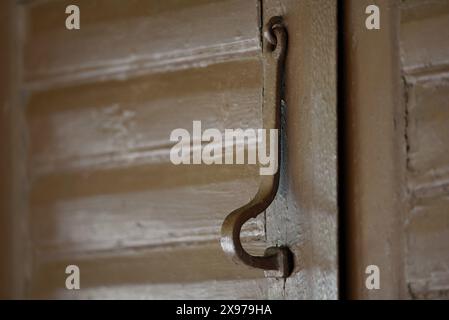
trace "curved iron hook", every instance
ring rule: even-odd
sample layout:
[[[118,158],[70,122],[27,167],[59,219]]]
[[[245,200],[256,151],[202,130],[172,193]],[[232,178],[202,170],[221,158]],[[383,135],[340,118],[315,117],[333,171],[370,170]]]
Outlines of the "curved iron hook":
[[[264,256],[252,256],[242,247],[240,236],[242,225],[250,219],[255,217],[264,212],[274,199],[279,185],[279,168],[274,175],[266,175],[260,176],[260,182],[258,191],[252,200],[247,204],[229,214],[224,221],[221,230],[221,245],[224,252],[236,263],[242,263],[249,266],[266,270],[273,270],[267,275],[278,277],[287,277],[291,272],[291,251],[286,247],[271,247],[266,250]],[[282,72],[286,54],[287,44],[287,33],[280,16],[276,16],[271,18],[264,28],[263,32],[264,36],[264,88],[262,112],[263,116],[263,128],[278,130],[278,137],[277,146],[280,146],[280,109]],[[275,148],[278,154],[277,163],[280,164],[280,152]]]

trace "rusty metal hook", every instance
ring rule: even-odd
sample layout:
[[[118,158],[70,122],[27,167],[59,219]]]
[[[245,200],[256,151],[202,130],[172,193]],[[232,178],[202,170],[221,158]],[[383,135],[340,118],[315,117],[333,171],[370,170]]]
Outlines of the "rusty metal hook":
[[[271,247],[265,250],[264,256],[254,256],[245,251],[241,244],[240,235],[241,229],[244,223],[264,212],[274,199],[279,185],[279,168],[274,175],[267,175],[261,176],[258,191],[252,200],[247,204],[229,214],[224,221],[221,230],[221,245],[224,252],[235,262],[266,270],[272,270],[267,275],[278,277],[287,277],[291,272],[291,251],[286,247]],[[276,16],[271,18],[264,28],[264,88],[262,112],[264,129],[278,130],[278,147],[280,142],[280,123],[281,79],[287,48],[287,32],[280,16]],[[280,152],[278,152],[278,165],[280,162]]]

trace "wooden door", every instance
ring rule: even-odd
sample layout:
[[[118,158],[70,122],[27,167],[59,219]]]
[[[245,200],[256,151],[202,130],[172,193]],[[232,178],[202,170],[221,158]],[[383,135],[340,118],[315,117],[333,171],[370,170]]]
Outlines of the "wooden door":
[[[1,296],[17,298],[136,298],[151,299],[174,298],[243,298],[258,299],[337,298],[337,147],[336,73],[337,1],[249,0],[180,1],[112,0],[2,1],[2,65],[6,71],[2,75],[2,158],[2,223]],[[169,162],[170,132],[176,128],[191,128],[193,120],[201,120],[204,126],[219,128],[260,128],[263,87],[262,25],[273,15],[283,15],[289,33],[283,108],[281,183],[276,200],[267,211],[245,225],[242,235],[245,248],[257,255],[270,245],[287,245],[294,252],[294,273],[287,279],[267,278],[263,271],[235,264],[225,257],[219,244],[220,226],[227,214],[248,202],[256,190],[259,177],[257,166],[176,166]],[[70,3],[80,7],[80,30],[67,30],[65,9]],[[81,290],[66,290],[67,265],[77,265],[80,270]]]

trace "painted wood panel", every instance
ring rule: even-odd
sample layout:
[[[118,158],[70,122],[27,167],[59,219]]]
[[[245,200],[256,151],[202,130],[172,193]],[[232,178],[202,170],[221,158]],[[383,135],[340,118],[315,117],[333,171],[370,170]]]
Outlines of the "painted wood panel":
[[[195,244],[174,246],[157,246],[150,248],[128,250],[117,247],[115,251],[95,253],[84,252],[75,256],[71,254],[53,256],[53,257],[38,255],[34,257],[33,278],[30,290],[31,297],[50,297],[59,298],[59,294],[66,290],[60,285],[66,281],[65,267],[69,264],[76,264],[82,272],[82,289],[78,292],[81,297],[86,295],[85,290],[95,298],[100,298],[93,295],[96,292],[108,295],[107,290],[112,290],[109,294],[113,297],[114,291],[117,287],[139,288],[148,287],[146,291],[150,294],[152,286],[177,285],[193,286],[205,282],[213,287],[204,287],[203,290],[212,292],[210,298],[214,298],[214,281],[218,283],[224,281],[230,286],[232,282],[239,288],[239,282],[259,279],[259,283],[263,283],[264,279],[260,272],[229,263],[227,257],[222,253],[218,241],[212,241],[207,243],[203,242]],[[232,294],[228,293],[227,299],[233,299]],[[157,297],[160,292],[156,291],[152,294]],[[187,294],[184,298],[193,297]],[[257,297],[256,291],[253,298]],[[128,293],[131,297],[134,293]]]
[[[437,72],[443,68],[447,68],[449,64],[449,57],[448,46],[446,44],[449,37],[449,2],[445,0],[427,1],[429,0],[404,0],[401,5],[401,14],[400,37],[401,55],[402,65],[405,72],[407,74],[423,71],[427,73]]]
[[[3,295],[21,298],[82,298],[195,299],[338,298],[337,278],[336,124],[336,1],[186,0],[153,1],[141,0],[31,0],[11,2],[11,31],[15,38],[11,51],[11,89],[6,96],[11,112],[11,127],[4,130],[11,135],[11,181],[7,220],[11,222],[10,263],[0,270],[11,282]],[[284,15],[289,35],[289,50],[285,78],[283,156],[281,189],[271,209],[245,224],[242,233],[243,246],[251,253],[260,254],[271,244],[288,244],[295,253],[295,273],[287,280],[266,278],[262,271],[235,264],[224,256],[219,245],[220,227],[226,215],[249,201],[256,191],[259,180],[258,167],[251,165],[225,166],[173,166],[169,160],[171,129],[191,128],[193,120],[201,120],[204,128],[260,128],[264,78],[261,25],[273,14]],[[78,4],[81,10],[81,30],[69,31],[64,28],[66,4]],[[76,263],[81,269],[81,291],[65,290],[65,266]]]
[[[0,2],[0,48],[0,68],[2,71],[0,74],[0,105],[2,106],[0,116],[0,174],[2,178],[0,181],[0,282],[0,299],[6,299],[10,297],[14,283],[12,275],[13,265],[13,248],[11,244],[13,240],[12,218],[10,214],[11,210],[11,200],[13,193],[11,186],[13,180],[11,156],[12,142],[12,125],[11,90],[13,85],[11,79],[13,71],[12,51],[14,33],[11,29],[11,3],[7,1]]]
[[[347,246],[343,262],[346,266],[347,294],[352,299],[371,299],[447,298],[448,287],[447,274],[449,257],[447,247],[449,214],[447,201],[448,193],[449,134],[448,91],[447,83],[449,48],[448,44],[449,2],[445,0],[380,0],[376,2],[381,11],[381,29],[375,31],[365,30],[365,16],[360,14],[372,2],[356,0],[344,5],[344,64],[347,74],[343,74],[345,98],[341,102],[344,107],[342,130],[346,143],[341,149],[347,158],[342,176],[347,187],[342,194],[343,221],[347,232],[345,241]],[[378,265],[380,272],[380,290],[368,290],[365,285],[367,265]]]
[[[410,184],[412,184],[414,189],[420,189],[423,193],[425,188],[431,188],[437,185],[446,184],[449,180],[449,151],[447,146],[449,145],[449,75],[439,74],[435,78],[423,80],[419,78],[407,77],[408,84],[407,91],[407,100],[408,124],[407,128],[408,150],[408,168],[410,172]]]
[[[406,130],[405,141],[407,148],[407,164],[408,208],[405,220],[406,245],[405,250],[406,277],[410,298],[447,299],[449,295],[449,221],[449,49],[449,1],[407,1],[402,3],[401,36],[401,52],[405,86]]]
[[[413,298],[424,299],[448,299],[449,273],[448,275],[449,263],[448,255],[449,249],[449,198],[446,193],[445,195],[427,198],[420,198],[415,200],[409,217],[406,224],[407,240],[407,275],[410,287],[410,293]]]
[[[275,299],[335,299],[339,298],[338,279],[338,266],[337,231],[338,227],[337,190],[337,14],[337,2],[325,0],[301,1],[292,0],[274,1],[264,1],[264,16],[266,20],[273,15],[282,15],[288,28],[289,38],[285,77],[286,85],[282,110],[283,136],[281,172],[279,191],[273,203],[267,210],[267,238],[272,244],[289,246],[294,256],[294,272],[288,279],[270,279],[269,296]]]
[[[176,166],[170,163],[170,132],[178,127],[192,131],[192,120],[201,120],[204,128],[259,128],[261,123],[262,69],[260,54],[259,9],[257,1],[171,1],[157,2],[134,0],[125,3],[118,1],[78,1],[82,16],[81,30],[74,32],[67,31],[62,20],[67,1],[28,2],[21,5],[24,29],[23,78],[26,128],[29,232],[29,279],[25,291],[30,297],[65,297],[65,265],[76,264],[81,268],[83,290],[70,297],[112,297],[117,289],[120,297],[131,297],[140,290],[143,298],[162,298],[177,290],[176,298],[199,298],[209,291],[210,297],[234,297],[232,286],[241,288],[239,281],[254,283],[263,278],[263,272],[235,265],[224,256],[218,242],[221,223],[228,213],[249,201],[257,189],[258,171],[257,166]],[[246,224],[241,237],[251,252],[263,252],[265,236],[265,220],[262,216]],[[263,297],[266,286],[256,284],[256,292],[243,291],[241,297]]]
[[[65,290],[58,291],[56,295],[64,299],[72,299],[76,298],[87,299],[135,299],[139,300],[148,299],[164,300],[179,299],[199,299],[206,300],[211,299],[218,300],[241,299],[245,300],[264,299],[268,299],[267,290],[269,285],[265,279],[254,279],[252,280],[226,281],[210,281],[184,284],[180,283],[155,284],[151,286],[145,285],[127,285],[108,287],[87,288],[78,294]]]
[[[367,30],[365,10],[374,1],[366,0],[352,0],[342,2],[344,13],[341,19],[343,29],[340,34],[344,44],[342,56],[341,89],[345,94],[340,97],[339,132],[344,143],[339,143],[339,149],[342,153],[343,161],[339,162],[341,172],[339,205],[342,213],[341,219],[343,232],[340,232],[340,240],[345,244],[344,251],[340,258],[344,293],[346,297],[353,299],[400,299],[407,296],[404,272],[404,222],[406,186],[405,177],[406,162],[405,129],[405,111],[402,92],[400,54],[399,50],[400,0],[380,0],[375,2],[381,13],[381,30]],[[369,290],[366,285],[366,268],[371,265],[376,265],[380,272],[380,290]]]
[[[161,164],[169,162],[169,150],[173,144],[170,140],[171,131],[177,128],[184,128],[192,132],[192,121],[201,120],[203,129],[214,128],[221,130],[228,128],[258,128],[261,124],[260,114],[261,110],[261,81],[262,77],[260,61],[254,58],[232,62],[215,64],[204,68],[158,74],[121,81],[109,81],[30,93],[27,106],[27,117],[29,125],[31,161],[31,176],[39,176],[48,172],[52,173],[85,169],[123,167],[148,164]]]
[[[244,55],[254,56],[259,50],[258,12],[256,0],[246,1],[233,0],[191,1],[170,0],[166,1],[144,1],[140,0],[122,1],[99,0],[95,1],[84,0],[70,1],[57,1],[31,2],[25,7],[24,14],[26,21],[24,31],[26,40],[24,44],[24,78],[29,86],[52,86],[88,80],[93,81],[111,77],[125,78],[133,74],[159,72],[203,66],[220,61],[239,59]],[[77,4],[82,12],[82,28],[74,32],[68,32],[65,28],[65,9],[68,4]]]

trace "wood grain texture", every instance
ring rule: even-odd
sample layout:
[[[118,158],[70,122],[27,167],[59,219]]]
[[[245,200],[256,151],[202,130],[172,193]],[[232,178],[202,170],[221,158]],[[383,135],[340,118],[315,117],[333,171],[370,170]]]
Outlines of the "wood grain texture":
[[[164,298],[201,298],[238,297],[254,298],[267,296],[262,271],[238,267],[227,260],[220,248],[218,240],[221,223],[228,213],[249,201],[257,187],[258,170],[257,166],[175,166],[169,162],[170,132],[178,127],[192,131],[192,120],[201,120],[204,128],[259,128],[261,121],[262,73],[258,6],[256,1],[154,1],[133,0],[129,1],[77,1],[82,14],[81,31],[69,32],[64,27],[66,1],[33,1],[20,4],[23,43],[21,84],[24,124],[18,128],[24,135],[27,154],[20,159],[26,170],[26,192],[22,192],[27,214],[25,229],[29,233],[23,246],[28,260],[25,270],[17,276],[26,279],[20,295],[33,298],[96,298],[115,297]],[[262,216],[246,224],[241,237],[249,251],[263,253],[265,238],[265,220]],[[76,263],[81,269],[83,290],[70,294],[65,289],[65,266]]]
[[[28,250],[28,210],[27,197],[28,187],[26,163],[27,155],[27,148],[26,123],[23,105],[25,94],[22,90],[21,73],[21,54],[23,30],[21,20],[21,13],[17,3],[3,1],[2,13],[8,16],[3,21],[6,27],[4,31],[8,33],[8,41],[2,49],[2,53],[7,55],[7,60],[3,61],[7,66],[2,73],[7,83],[1,88],[5,91],[2,116],[9,124],[1,129],[6,130],[4,138],[8,140],[3,160],[8,164],[2,182],[7,183],[6,206],[8,211],[4,213],[7,217],[5,224],[1,224],[1,233],[7,237],[6,259],[2,261],[7,271],[5,284],[2,289],[7,298],[20,298],[25,296],[26,284],[29,275],[30,257]]]
[[[15,79],[8,79],[13,84],[10,135],[14,146],[10,152],[11,167],[10,209],[14,238],[10,243],[11,267],[3,274],[11,278],[11,289],[5,295],[18,298],[161,299],[263,299],[270,298],[337,299],[336,103],[336,1],[298,1],[216,0],[212,1],[82,0],[36,1],[11,2],[16,24],[12,26],[17,42],[13,50]],[[223,166],[173,166],[169,160],[171,130],[179,128],[191,130],[192,120],[201,120],[204,128],[260,128],[263,91],[263,58],[260,27],[273,14],[283,14],[290,36],[285,82],[283,162],[280,192],[271,209],[245,225],[242,231],[242,243],[250,253],[259,254],[270,244],[288,244],[295,253],[294,275],[287,280],[267,279],[262,271],[236,265],[224,256],[218,242],[221,224],[228,213],[250,201],[257,188],[259,177],[258,167],[253,165]],[[69,31],[64,28],[65,5],[78,4],[81,10],[81,30]],[[81,291],[65,290],[65,266],[76,263],[81,269]]]
[[[448,49],[446,45],[449,34],[449,1],[443,0],[430,1],[426,0],[414,1],[406,0],[401,3],[401,21],[400,30],[401,60],[403,69],[406,74],[414,74],[422,72],[429,73],[444,71],[447,72],[449,65],[449,60]]]
[[[4,1],[0,3],[0,45],[2,49],[0,52],[0,70],[2,70],[0,77],[0,156],[0,174],[2,178],[0,181],[0,227],[1,225],[0,240],[0,299],[7,299],[11,294],[13,285],[10,276],[12,269],[12,249],[10,244],[13,239],[11,232],[12,227],[11,218],[8,214],[11,209],[11,184],[12,180],[11,173],[11,169],[12,165],[10,160],[9,153],[12,144],[11,133],[11,110],[9,105],[11,94],[11,86],[10,79],[13,69],[11,66],[13,58],[12,43],[11,35],[13,35],[11,19],[11,7],[9,2]]]
[[[153,190],[137,191],[128,190],[120,193],[99,195],[92,194],[71,199],[59,198],[44,204],[34,204],[31,212],[32,236],[36,250],[43,250],[42,254],[58,252],[77,252],[107,250],[121,248],[166,245],[176,245],[185,243],[217,240],[222,219],[229,209],[245,204],[250,196],[251,192],[242,192],[238,195],[233,193],[240,188],[254,189],[254,182],[250,179],[239,179],[234,176],[234,181],[165,189],[161,187]],[[242,237],[264,240],[264,221],[260,218],[248,223]],[[204,198],[208,198],[208,206],[204,206]],[[171,173],[165,169],[164,173]]]
[[[404,242],[403,221],[405,212],[404,201],[406,194],[405,169],[406,165],[405,126],[405,112],[401,82],[399,43],[400,14],[399,1],[393,0],[385,0],[375,1],[381,12],[381,29],[373,31],[365,28],[365,8],[374,1],[352,0],[344,3],[343,31],[344,43],[344,93],[341,130],[343,130],[345,159],[344,168],[344,182],[346,187],[342,197],[344,208],[346,251],[345,259],[346,273],[342,279],[346,280],[347,297],[353,299],[399,299],[407,296],[404,273]],[[380,290],[368,290],[365,285],[366,277],[365,269],[370,265],[377,265],[380,271]]]
[[[224,281],[213,281],[190,283],[178,283],[156,284],[150,286],[142,284],[103,287],[89,288],[77,294],[64,289],[54,294],[61,299],[133,299],[142,300],[146,299],[159,300],[185,300],[183,299],[194,300],[198,299],[205,300],[239,300],[237,299],[249,300],[268,299],[267,293],[268,287],[267,279],[252,279],[254,280]]]
[[[35,137],[31,142],[30,150],[33,163],[30,164],[31,176],[36,177],[50,173],[99,168],[129,167],[133,165],[162,164],[169,162],[169,151],[173,143],[169,140],[172,129],[184,128],[192,132],[192,121],[201,120],[203,130],[209,128],[260,128],[261,118],[253,115],[260,113],[261,103],[261,62],[254,58],[225,63],[219,63],[203,68],[138,77],[124,81],[110,81],[98,83],[91,83],[65,88],[39,91],[28,96],[27,114],[30,136]]]
[[[240,281],[263,280],[262,274],[248,268],[243,269],[235,264],[229,264],[226,256],[222,253],[218,241],[204,242],[196,244],[185,244],[178,246],[157,246],[147,249],[122,249],[118,248],[114,251],[93,254],[86,251],[82,254],[69,254],[63,255],[59,254],[53,257],[38,255],[34,258],[33,281],[30,290],[31,297],[37,298],[46,296],[56,298],[62,292],[61,283],[65,282],[65,267],[69,264],[77,264],[82,272],[82,283],[81,298],[85,295],[84,291],[95,292],[100,289],[103,295],[107,293],[106,287],[111,290],[110,295],[114,295],[114,291],[117,287],[128,286],[131,290],[133,286],[142,288],[147,285],[147,291],[151,292],[151,286],[176,285],[199,285],[203,282],[210,287],[203,286],[203,290],[212,292],[210,298],[214,298],[213,294],[213,282],[227,281],[229,287],[233,281],[238,289]],[[192,298],[191,294],[183,298]],[[254,291],[254,299],[258,293]],[[177,297],[182,298],[178,293]],[[157,290],[154,295],[158,294]]]
[[[448,162],[449,117],[447,112],[448,100],[448,49],[447,34],[449,19],[449,2],[445,0],[406,0],[401,1],[375,1],[382,11],[381,30],[374,32],[365,30],[360,13],[370,2],[352,1],[345,8],[345,31],[349,31],[345,36],[345,66],[349,71],[345,79],[345,96],[348,102],[345,119],[348,162],[346,168],[346,180],[350,188],[346,195],[348,239],[348,297],[360,299],[411,298],[448,298],[448,265],[449,257],[447,247],[449,213],[448,208]],[[381,272],[381,290],[366,290],[364,270],[369,263],[378,265]]]
[[[24,56],[24,77],[28,86],[33,87],[52,86],[89,80],[98,81],[107,78],[125,78],[136,74],[160,72],[204,66],[215,62],[242,58],[242,56],[254,56],[259,49],[258,21],[256,1],[222,0],[192,2],[175,0],[161,1],[144,1],[140,0],[122,1],[99,0],[95,1],[85,0],[69,1],[64,0],[32,3],[25,8],[26,24],[26,38]],[[76,32],[68,32],[64,26],[65,8],[68,4],[77,4],[82,12],[82,28]]]
[[[277,245],[288,245],[293,252],[295,263],[293,275],[285,280],[281,279],[270,279],[269,296],[273,298],[298,299],[338,299],[337,232],[337,127],[336,73],[337,1],[289,1],[264,1],[264,20],[274,15],[283,15],[289,35],[285,80],[285,100],[283,104],[283,137],[280,187],[275,202],[267,209],[267,239]]]
[[[449,44],[447,40],[449,36],[449,1],[407,1],[402,3],[401,36],[401,49],[405,89],[407,126],[406,130],[407,160],[408,211],[405,220],[405,231],[407,239],[405,248],[406,256],[406,278],[410,297],[420,299],[449,299],[449,250],[447,246],[449,238],[449,78]]]
[[[406,77],[407,85],[407,114],[408,124],[407,128],[409,185],[417,192],[425,192],[425,189],[431,188],[437,185],[443,186],[449,184],[449,154],[448,150],[449,138],[449,127],[448,125],[449,113],[448,103],[449,99],[449,76],[438,75],[438,78],[422,80],[414,77]]]
[[[411,297],[421,299],[425,298],[438,299],[449,299],[449,275],[447,271],[449,267],[449,261],[448,257],[449,247],[449,198],[446,193],[445,195],[425,198],[418,198],[413,201],[413,206],[406,221],[407,247],[407,279]]]

